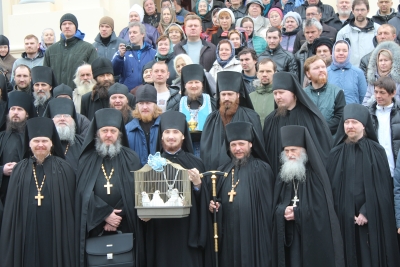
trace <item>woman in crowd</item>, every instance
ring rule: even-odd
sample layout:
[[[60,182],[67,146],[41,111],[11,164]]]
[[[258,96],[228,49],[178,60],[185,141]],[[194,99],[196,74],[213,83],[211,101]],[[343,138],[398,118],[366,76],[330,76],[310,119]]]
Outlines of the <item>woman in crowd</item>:
[[[230,3],[231,4],[229,8],[233,13],[235,18],[235,20],[242,18],[246,16],[246,6],[243,5],[243,1],[241,0],[232,0],[229,2],[228,1],[225,3]]]
[[[232,43],[228,40],[221,40],[217,47],[216,54],[217,59],[216,60],[213,65],[213,66],[210,71],[211,76],[214,78],[215,82],[217,82],[217,73],[221,72],[222,71],[235,71],[239,73],[241,73],[242,69],[240,62],[240,61],[235,58],[235,49]]]
[[[374,87],[373,83],[378,79],[386,76],[391,78],[396,84],[396,93],[395,97],[397,102],[400,103],[400,72],[399,74],[400,66],[400,49],[399,45],[392,41],[387,41],[379,44],[372,53],[369,62],[367,74],[367,78],[368,86],[367,91],[362,104],[366,106],[370,106],[375,100],[374,93]]]
[[[6,81],[10,81],[11,73],[13,65],[16,60],[9,52],[10,52],[9,41],[7,37],[3,35],[0,35],[0,74],[4,74],[8,80]]]
[[[301,30],[302,20],[300,16],[297,12],[288,12],[284,17],[282,23],[283,27],[282,28],[282,39],[280,43],[282,48],[290,52],[293,52],[294,43],[296,38],[297,33]]]
[[[283,17],[283,15],[282,10],[278,8],[271,8],[269,12],[268,13],[268,18],[270,22],[271,26],[275,27],[279,29],[281,29],[282,26],[281,25]]]
[[[249,17],[244,17],[241,22],[240,27],[246,34],[247,40],[247,47],[255,50],[257,54],[258,55],[264,52],[267,46],[267,43],[265,39],[259,36],[254,35],[254,24],[253,20]]]
[[[337,86],[343,89],[345,96],[346,104],[355,103],[361,104],[363,100],[366,93],[367,84],[362,70],[355,66],[350,63],[350,56],[351,50],[349,44],[344,40],[340,40],[335,43],[333,48],[332,63],[327,69],[328,73],[328,82]]]
[[[235,51],[235,56],[239,61],[238,54],[246,47],[246,43],[245,39],[244,34],[235,29],[232,30],[228,32],[228,38],[232,43],[234,47]]]
[[[46,49],[56,42],[56,38],[54,30],[51,28],[47,28],[43,30],[41,37],[40,49],[44,52],[46,51]]]
[[[173,80],[172,85],[180,90],[181,90],[181,73],[182,69],[184,66],[193,64],[193,62],[189,56],[185,54],[180,54],[175,57],[174,62],[174,66],[177,76],[175,80]],[[211,90],[212,94],[214,95],[216,91],[216,85],[213,77],[209,73],[204,70],[204,72]]]
[[[231,10],[227,8],[222,8],[218,13],[218,21],[220,26],[218,30],[215,34],[212,35],[211,42],[215,45],[217,46],[220,41],[228,38],[228,32],[236,27],[234,25],[235,22],[235,18]]]
[[[212,14],[209,7],[208,2],[207,0],[200,0],[196,3],[195,12],[201,19],[202,21],[202,31],[204,32],[213,25],[211,15]]]
[[[160,20],[160,13],[157,13],[157,12],[154,0],[143,0],[143,8],[145,12],[144,19],[143,17],[143,22],[149,24],[154,27],[157,28]]]
[[[167,64],[169,73],[170,73],[167,82],[168,85],[171,85],[173,80],[176,78],[176,74],[174,66],[174,61],[175,55],[173,50],[173,46],[171,41],[168,37],[167,35],[163,35],[158,38],[157,43],[157,52],[155,57],[154,62],[160,61],[164,61]]]
[[[263,2],[260,0],[248,0],[246,5],[248,14],[247,17],[248,17],[252,18],[253,22],[254,30],[253,28],[254,35],[260,36],[264,38],[265,37],[265,33],[270,26],[271,26],[269,21],[267,18],[263,17],[263,12],[265,9]],[[236,22],[236,26],[241,26],[241,22],[244,18],[240,19]]]
[[[157,28],[158,31],[160,35],[163,35],[165,31],[171,24],[176,22],[176,16],[175,12],[172,8],[166,7],[167,8],[163,8],[161,12],[161,16],[159,24]]]
[[[203,35],[205,40],[209,42],[211,42],[212,36],[218,31],[220,24],[219,26],[218,16],[218,12],[222,9],[220,8],[217,8],[213,9],[211,13],[212,13],[212,23],[213,23],[212,27],[209,28],[205,30],[204,35]]]
[[[173,46],[174,46],[184,40],[186,40],[186,36],[181,26],[175,23],[173,23],[169,25],[165,31],[164,34],[168,36],[171,41]]]

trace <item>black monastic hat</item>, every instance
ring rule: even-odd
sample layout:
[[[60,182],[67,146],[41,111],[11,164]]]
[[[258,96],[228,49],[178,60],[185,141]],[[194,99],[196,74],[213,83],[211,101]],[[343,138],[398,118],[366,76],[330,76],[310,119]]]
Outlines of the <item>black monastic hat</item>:
[[[217,108],[219,108],[220,96],[219,97],[220,92],[225,91],[232,91],[236,92],[240,94],[240,99],[239,104],[240,106],[249,108],[254,110],[253,105],[246,88],[242,75],[238,75],[238,72],[230,71],[222,71],[217,74],[216,96],[217,104]]]
[[[53,88],[57,86],[58,85],[55,77],[53,72],[51,68],[46,66],[36,66],[31,69],[32,83],[33,84],[37,83],[38,82],[43,82],[48,84]]]
[[[282,147],[292,146],[301,147],[305,148],[305,132],[303,128],[305,128],[302,126],[294,125],[290,125],[288,126],[284,126],[280,129],[281,133],[281,139]]]
[[[30,118],[34,117],[34,109],[32,101],[32,97],[28,94],[24,92],[20,91],[11,91],[8,95],[8,109],[9,109],[14,106],[18,106],[23,108],[29,115],[29,119]]]
[[[68,95],[72,101],[73,97],[73,92],[72,88],[67,85],[63,83],[53,89],[53,97],[56,98],[61,95]]]
[[[46,137],[52,140],[53,146],[52,154],[56,156],[60,157],[64,159],[64,153],[58,133],[52,120],[48,118],[44,117],[35,117],[27,120],[25,133],[25,144],[24,142],[25,150],[25,157],[30,157],[31,153],[29,149],[29,143],[33,138],[40,137]]]
[[[167,129],[176,129],[180,131],[184,136],[184,140],[182,145],[182,149],[187,152],[193,153],[193,147],[191,138],[185,115],[183,113],[176,111],[168,111],[160,115],[160,120],[158,138],[158,142],[157,146],[161,152],[162,148],[162,140],[161,140],[163,132]]]
[[[153,86],[149,84],[145,84],[137,89],[136,94],[136,103],[141,102],[152,102],[157,104],[157,91],[154,86]]]
[[[108,96],[110,97],[114,94],[122,94],[126,96],[127,97],[129,93],[129,90],[127,86],[123,84],[119,83],[114,83],[113,85],[109,87],[108,92]]]
[[[103,57],[99,57],[93,61],[91,65],[92,67],[92,73],[95,80],[99,75],[100,75],[109,73],[113,75],[114,75],[113,67],[111,61],[108,59]]]
[[[203,84],[203,93],[209,94],[211,97],[213,96],[211,90],[207,77],[205,75],[203,67],[199,64],[191,64],[183,67],[181,73],[181,95],[184,96],[186,91],[186,90],[185,86],[187,82],[194,80],[198,80],[202,82]]]

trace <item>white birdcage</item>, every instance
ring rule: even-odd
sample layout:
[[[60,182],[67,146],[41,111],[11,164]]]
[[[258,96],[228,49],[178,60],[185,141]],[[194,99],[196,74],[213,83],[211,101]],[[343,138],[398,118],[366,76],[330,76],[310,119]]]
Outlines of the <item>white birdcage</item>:
[[[191,200],[191,183],[188,178],[188,171],[178,164],[167,161],[167,164],[164,166],[162,171],[155,171],[151,166],[147,164],[139,170],[134,172],[135,184],[135,207],[140,218],[179,218],[186,217],[190,214]]]

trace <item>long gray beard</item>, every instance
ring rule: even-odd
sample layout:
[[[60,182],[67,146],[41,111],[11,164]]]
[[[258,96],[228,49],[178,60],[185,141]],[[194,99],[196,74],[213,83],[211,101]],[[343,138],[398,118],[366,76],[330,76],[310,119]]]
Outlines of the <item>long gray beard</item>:
[[[286,155],[284,150],[282,152],[280,158],[282,165],[280,173],[281,180],[286,183],[292,182],[293,180],[297,180],[300,182],[305,182],[306,180],[306,164],[308,160],[308,157],[304,149],[302,151],[299,159],[295,160],[289,160]]]
[[[120,153],[121,147],[121,137],[118,137],[117,141],[113,144],[107,145],[100,140],[100,138],[96,137],[95,140],[95,146],[96,150],[99,155],[100,156],[104,158],[104,157],[108,156],[111,158],[112,158]]]
[[[60,140],[69,142],[70,146],[74,145],[75,141],[75,131],[76,133],[75,126],[75,122],[73,121],[70,125],[56,126],[56,127]]]
[[[40,105],[41,106],[45,105],[44,104],[51,96],[50,92],[45,92],[45,95],[44,96],[40,96],[35,92],[33,92],[34,100],[35,98],[34,102],[34,106],[37,107]]]
[[[77,86],[77,92],[81,95],[85,94],[92,91],[93,88],[96,83],[96,80],[92,79],[89,83],[84,83],[82,80]]]
[[[341,16],[350,16],[351,12],[351,10],[345,10],[347,11],[339,10],[338,9],[338,14]]]

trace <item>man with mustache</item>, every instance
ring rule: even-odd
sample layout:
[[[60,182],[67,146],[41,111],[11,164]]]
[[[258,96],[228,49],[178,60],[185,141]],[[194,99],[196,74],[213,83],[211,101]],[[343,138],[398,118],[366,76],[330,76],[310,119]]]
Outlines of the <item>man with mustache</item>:
[[[32,72],[33,94],[33,98],[34,102],[33,103],[35,108],[36,114],[39,117],[43,116],[43,114],[46,108],[48,103],[52,97],[52,89],[57,86],[57,83],[53,72],[50,67],[41,66],[37,66],[32,68]]]
[[[133,119],[132,114],[132,109],[129,105],[128,99],[129,95],[128,87],[123,84],[117,83],[116,83],[110,87],[108,91],[109,100],[109,104],[110,108],[113,108],[118,110],[122,113],[124,122],[125,125],[131,121]]]
[[[325,119],[317,107],[308,96],[302,88],[298,81],[296,76],[290,73],[284,72],[278,72],[273,75],[273,83],[272,88],[277,108],[265,118],[263,133],[265,144],[265,151],[267,152],[270,163],[275,175],[279,173],[281,164],[279,160],[282,147],[280,132],[280,128],[287,125],[300,125],[307,128],[316,144],[315,144],[323,162],[326,163],[327,157],[332,145],[332,136]]]
[[[334,143],[334,146],[329,155],[328,160],[327,172],[331,182],[335,210],[339,219],[344,247],[346,265],[341,266],[386,266],[391,267],[400,266],[400,257],[397,236],[397,231],[394,208],[394,197],[393,180],[391,176],[387,155],[384,148],[379,144],[368,109],[362,105],[353,103],[345,106],[342,119],[339,126]]]
[[[136,90],[136,106],[132,114],[133,118],[132,121],[125,125],[130,148],[138,154],[142,166],[146,164],[148,159],[148,154],[155,154],[157,150],[158,131],[160,120],[160,116],[162,113],[162,109],[157,104],[157,91],[152,85],[146,84]]]
[[[273,266],[321,266],[340,267],[344,266],[343,244],[339,234],[340,230],[338,219],[334,210],[332,191],[328,175],[314,143],[307,129],[303,126],[291,125],[282,127],[280,133],[283,148],[280,157],[282,165],[276,181],[274,192],[273,218],[272,249]]]
[[[327,72],[325,60],[318,56],[312,56],[305,61],[304,68],[305,74],[311,82],[304,90],[310,98],[322,113],[330,129],[332,135],[335,134],[341,118],[343,114],[343,109],[346,103],[343,90],[332,84],[327,83]]]
[[[216,91],[217,97],[217,109],[210,114],[208,116],[204,124],[203,131],[200,141],[200,156],[204,163],[206,170],[214,170],[230,160],[228,153],[225,149],[225,126],[231,122],[244,121],[252,123],[253,126],[258,136],[262,136],[262,129],[259,116],[254,110],[251,100],[247,92],[242,76],[233,71],[224,71],[217,74],[218,75]]]
[[[64,154],[66,160],[74,169],[76,172],[78,165],[78,160],[80,155],[81,149],[84,139],[85,138],[77,134],[77,118],[74,105],[72,100],[65,98],[53,98],[49,103],[44,116],[52,119],[55,125],[63,148]]]
[[[81,113],[81,100],[83,95],[92,91],[93,87],[96,85],[96,81],[93,77],[92,70],[92,68],[90,64],[84,63],[84,64],[78,67],[74,76],[74,80],[73,80],[76,86],[76,87],[73,91],[73,99],[77,113]]]
[[[107,108],[109,107],[109,100],[108,91],[111,86],[115,83],[114,78],[114,73],[112,63],[107,59],[102,57],[98,57],[92,64],[92,70],[93,76],[96,81],[96,84],[91,92],[89,92],[82,96],[81,105],[81,114],[85,116],[90,120],[92,120],[95,112],[100,109]],[[132,95],[128,95],[129,103],[130,107],[134,106],[135,101],[135,97]]]
[[[95,113],[83,145],[77,173],[77,185],[75,218],[76,224],[76,241],[78,266],[85,266],[85,250],[86,238],[95,237],[101,233],[105,235],[114,234],[118,231],[125,233],[133,233],[134,240],[133,245],[133,253],[135,253],[136,262],[135,266],[144,266],[144,251],[141,222],[138,217],[134,205],[135,201],[134,172],[140,168],[140,161],[136,153],[129,148],[121,111],[105,107]]]
[[[23,159],[23,155],[24,141],[23,141],[26,122],[28,118],[33,117],[33,107],[31,99],[31,96],[21,91],[15,91],[8,94],[8,105],[7,126],[6,130],[0,133],[0,169],[2,170],[0,173],[0,226],[1,224],[1,219],[6,197],[9,180],[12,173],[13,169],[18,162]]]

